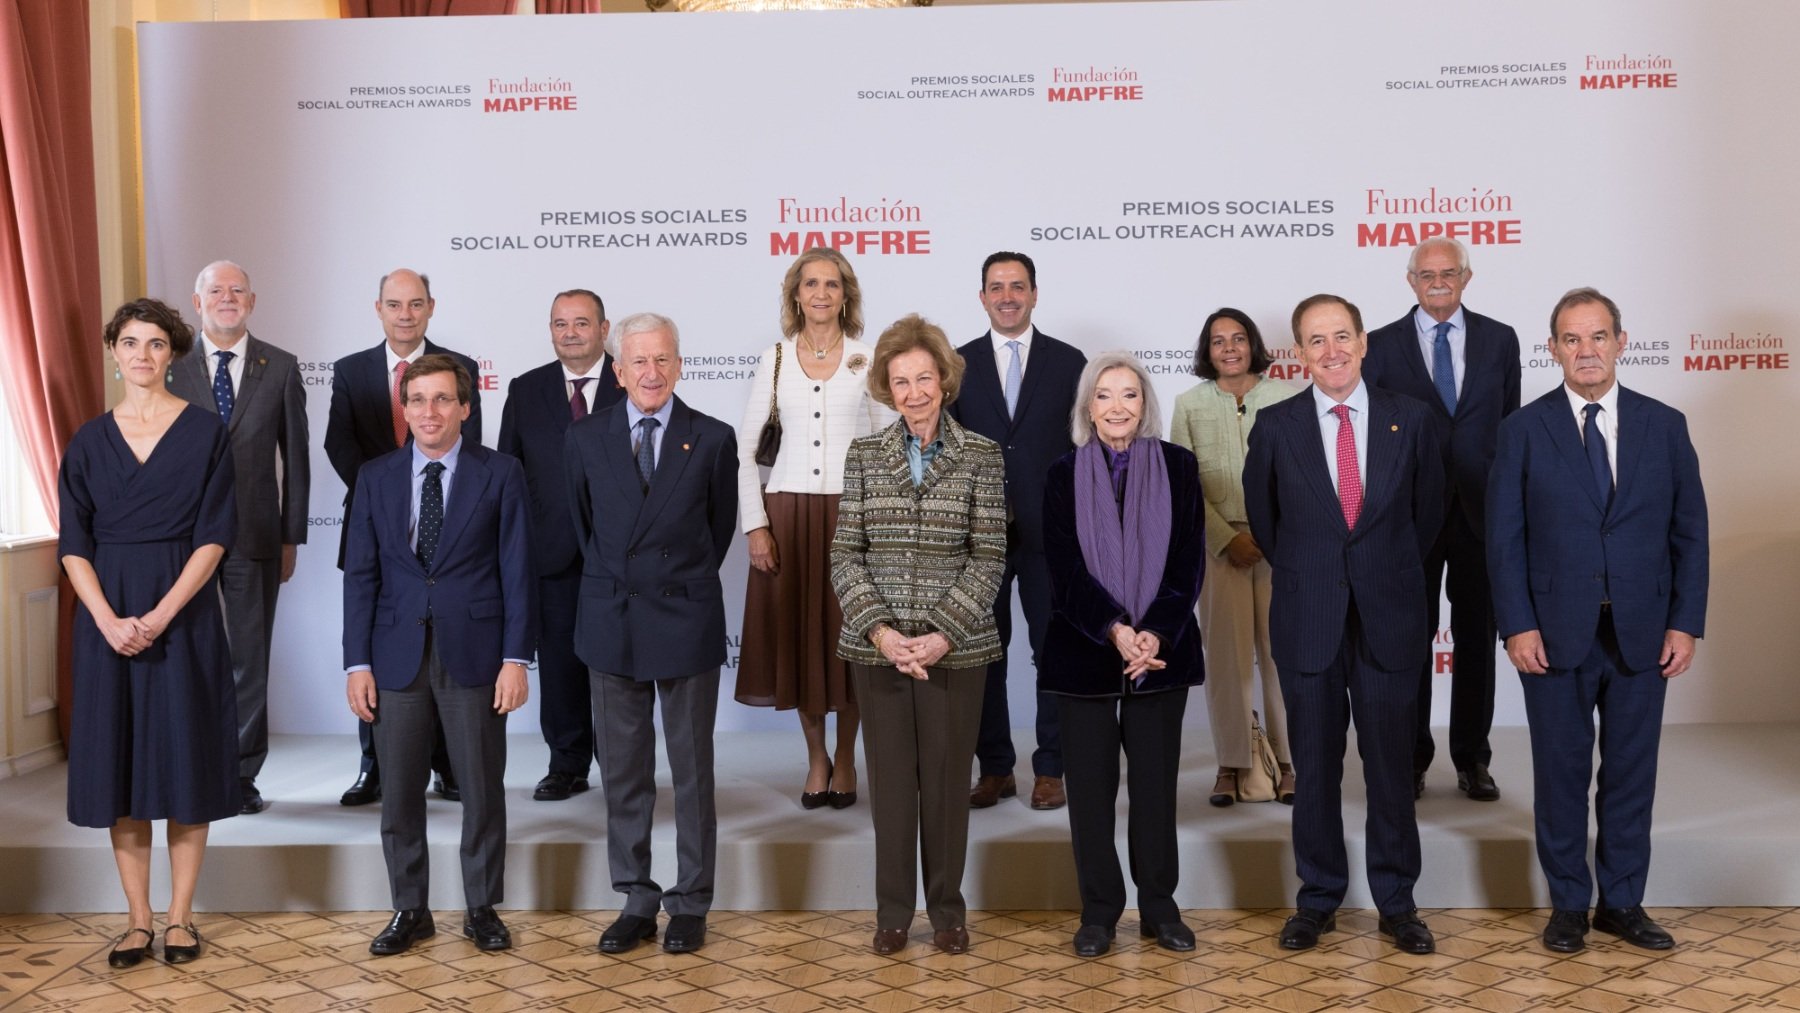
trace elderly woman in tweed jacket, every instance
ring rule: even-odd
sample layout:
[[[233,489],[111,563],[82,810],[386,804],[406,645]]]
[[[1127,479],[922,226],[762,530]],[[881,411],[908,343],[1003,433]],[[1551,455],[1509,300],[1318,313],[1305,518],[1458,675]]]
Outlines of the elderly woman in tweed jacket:
[[[844,617],[837,653],[847,661],[864,718],[866,755],[876,843],[877,953],[894,953],[905,945],[915,906],[915,857],[922,847],[927,909],[937,949],[954,954],[967,950],[966,910],[961,891],[969,814],[966,786],[980,720],[986,664],[1002,653],[991,610],[1006,559],[1003,464],[998,444],[962,427],[942,409],[958,392],[964,365],[941,329],[913,314],[893,324],[878,340],[869,381],[872,396],[901,413],[897,423],[850,443],[832,557],[832,576]]]

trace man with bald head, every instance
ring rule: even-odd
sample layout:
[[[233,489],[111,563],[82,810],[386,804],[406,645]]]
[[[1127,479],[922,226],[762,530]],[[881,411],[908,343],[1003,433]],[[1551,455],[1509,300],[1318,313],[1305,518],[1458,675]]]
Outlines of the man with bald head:
[[[381,277],[375,308],[386,338],[377,346],[343,357],[334,363],[325,449],[334,469],[346,487],[344,506],[346,521],[350,513],[357,474],[365,463],[408,444],[410,437],[402,409],[400,382],[407,366],[425,354],[449,354],[478,382],[480,370],[473,358],[438,346],[425,335],[435,307],[428,276],[403,267]],[[339,800],[346,806],[366,805],[381,798],[381,778],[368,723],[359,726],[363,754],[358,778]],[[463,438],[473,445],[481,442],[480,382],[472,383],[470,414],[460,427]],[[438,775],[437,791],[444,797],[456,801],[460,796],[441,749],[432,764]],[[343,567],[344,547],[341,536],[338,565]]]
[[[236,470],[237,532],[219,570],[239,717],[239,768],[244,814],[257,814],[267,806],[255,784],[268,751],[267,684],[274,614],[279,588],[294,572],[297,545],[306,542],[310,480],[306,403],[295,355],[249,334],[249,321],[257,299],[244,268],[223,259],[205,266],[196,279],[192,303],[201,323],[197,353],[178,360],[171,369],[170,391],[192,404],[219,414],[228,432]]]

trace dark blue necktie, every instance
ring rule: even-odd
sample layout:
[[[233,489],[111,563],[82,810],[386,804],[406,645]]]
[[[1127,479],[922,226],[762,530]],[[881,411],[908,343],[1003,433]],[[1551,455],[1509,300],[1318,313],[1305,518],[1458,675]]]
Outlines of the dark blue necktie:
[[[1607,444],[1597,425],[1597,417],[1602,407],[1596,403],[1589,403],[1584,408],[1583,438],[1586,452],[1596,489],[1604,508],[1609,508],[1614,489],[1612,474],[1608,459]]]
[[[234,406],[234,395],[229,370],[229,363],[234,357],[234,352],[222,350],[217,353],[218,362],[214,377],[212,390],[222,423],[229,426]]]
[[[444,521],[444,503],[441,476],[446,469],[444,464],[434,461],[425,465],[425,477],[422,485],[416,542],[416,555],[423,567],[429,572],[436,550]]]
[[[652,417],[645,417],[639,422],[638,427],[640,432],[636,460],[642,487],[647,491],[655,466],[655,443],[653,435],[659,424],[658,420]]]
[[[1441,322],[1436,325],[1436,331],[1433,346],[1433,381],[1437,392],[1448,412],[1454,415],[1457,403],[1457,394],[1451,348],[1447,337],[1453,326],[1447,322]]]

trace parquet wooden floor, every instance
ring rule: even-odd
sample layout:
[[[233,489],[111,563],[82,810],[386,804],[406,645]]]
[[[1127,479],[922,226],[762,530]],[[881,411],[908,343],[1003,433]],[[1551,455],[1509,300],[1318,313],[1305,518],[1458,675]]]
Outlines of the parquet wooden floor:
[[[1200,940],[1194,954],[1170,954],[1139,938],[1135,920],[1122,921],[1113,953],[1090,961],[1074,957],[1069,944],[1078,919],[1070,912],[973,912],[970,953],[950,957],[933,950],[921,915],[910,946],[892,958],[869,952],[873,921],[869,912],[713,912],[707,946],[697,955],[668,955],[652,944],[620,957],[598,954],[594,945],[613,912],[502,912],[516,939],[512,951],[483,955],[460,935],[461,912],[438,913],[438,935],[405,955],[375,960],[365,949],[386,913],[204,914],[198,919],[209,949],[197,963],[171,968],[155,958],[125,972],[108,968],[105,957],[124,920],[119,914],[0,916],[0,1009],[81,1011],[379,1011],[652,1010],[670,1013],[952,1010],[1000,1013],[1013,1010],[1132,1011],[1480,1010],[1486,1013],[1545,1010],[1611,1013],[1639,1009],[1697,1011],[1800,1010],[1800,908],[1707,908],[1652,911],[1679,943],[1671,953],[1648,953],[1595,933],[1580,955],[1554,956],[1538,944],[1544,911],[1462,910],[1423,912],[1439,943],[1437,955],[1402,956],[1377,935],[1372,912],[1350,912],[1318,950],[1296,954],[1280,950],[1273,940],[1286,911],[1191,911],[1185,916]]]

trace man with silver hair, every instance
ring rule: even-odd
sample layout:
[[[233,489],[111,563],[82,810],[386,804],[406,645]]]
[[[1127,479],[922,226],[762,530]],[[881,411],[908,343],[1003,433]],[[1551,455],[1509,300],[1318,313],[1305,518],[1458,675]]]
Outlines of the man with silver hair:
[[[714,802],[713,732],[726,640],[724,601],[718,572],[736,530],[737,444],[733,427],[694,410],[673,394],[681,373],[678,328],[668,317],[643,312],[618,321],[607,341],[625,398],[570,425],[563,449],[574,527],[583,561],[575,635],[575,653],[588,666],[597,750],[606,804],[609,870],[615,889],[625,896],[620,915],[598,940],[601,952],[623,953],[655,935],[658,908],[671,915],[662,943],[668,952],[691,952],[703,946],[713,893],[717,824]],[[654,708],[659,697],[667,752],[674,782],[678,867],[676,880],[666,890],[651,878],[651,835],[656,794]]]
[[[1501,794],[1489,771],[1497,638],[1486,560],[1484,503],[1501,420],[1519,408],[1521,370],[1518,337],[1511,326],[1465,309],[1461,296],[1472,277],[1466,248],[1458,240],[1435,236],[1413,248],[1406,277],[1418,300],[1405,316],[1370,333],[1365,374],[1369,382],[1424,402],[1446,426],[1445,451],[1449,501],[1444,524],[1425,563],[1432,637],[1439,630],[1440,582],[1451,604],[1452,662],[1448,744],[1460,791],[1474,801],[1496,801]],[[1432,689],[1437,657],[1434,649],[1419,672],[1417,732],[1412,761],[1415,798],[1423,794],[1425,773],[1436,754],[1430,725]]]
[[[255,783],[268,753],[267,685],[274,614],[280,585],[293,575],[298,544],[306,543],[310,481],[306,400],[294,355],[251,334],[247,327],[257,299],[244,268],[222,259],[206,266],[196,278],[192,304],[200,320],[197,354],[179,359],[171,369],[170,391],[190,403],[219,415],[227,430],[236,470],[237,531],[231,548],[219,565],[219,581],[237,697],[242,815],[259,813],[267,806]]]

